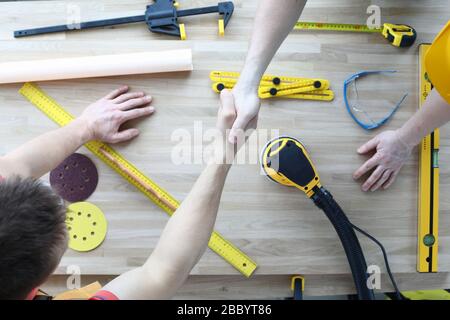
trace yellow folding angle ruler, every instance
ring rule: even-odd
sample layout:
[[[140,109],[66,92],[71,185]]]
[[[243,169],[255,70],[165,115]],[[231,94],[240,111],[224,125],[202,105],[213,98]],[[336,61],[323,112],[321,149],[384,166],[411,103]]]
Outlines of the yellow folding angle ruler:
[[[317,90],[322,91],[329,88],[329,82],[325,80],[310,79],[307,79],[287,84],[267,86],[260,86],[258,90],[258,94],[260,98],[269,98],[275,96],[288,96],[294,94],[316,91]]]
[[[166,191],[160,187],[110,146],[104,143],[97,141],[92,141],[85,144],[85,147],[113,169],[171,216],[179,206],[179,202]],[[34,84],[27,83],[18,91],[33,104],[60,126],[65,126],[75,118],[63,109],[60,105]],[[243,274],[249,278],[257,267],[255,262],[217,232],[214,231],[208,244],[210,248]]]
[[[259,97],[263,99],[277,97],[283,98],[316,100],[329,101],[333,100],[334,94],[332,90],[329,90],[329,81],[324,79],[317,79],[294,77],[277,76],[264,74],[261,80],[258,92]],[[232,89],[237,82],[240,74],[238,72],[216,71],[212,71],[210,74],[210,78],[213,82],[212,87],[213,90],[218,93],[224,89]]]
[[[283,82],[284,83],[293,83],[304,80],[308,80],[310,78],[298,77],[293,77],[279,76],[264,74],[261,79],[260,85],[279,85]],[[210,71],[210,80],[217,82],[236,82],[240,75],[240,72],[218,71]],[[316,80],[321,80],[320,78]]]
[[[419,176],[418,199],[418,239],[417,270],[420,272],[437,272],[438,262],[438,232],[439,198],[439,167],[438,163],[439,141],[439,129],[437,129],[422,140],[419,151]],[[421,44],[419,48],[419,94],[419,109],[423,105],[433,86],[429,80],[425,68],[424,59],[426,52],[430,46],[429,44]]]

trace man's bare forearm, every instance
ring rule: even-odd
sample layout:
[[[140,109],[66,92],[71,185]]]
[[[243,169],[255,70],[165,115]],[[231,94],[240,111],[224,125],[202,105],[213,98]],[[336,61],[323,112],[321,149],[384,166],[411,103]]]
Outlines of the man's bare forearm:
[[[433,89],[427,98],[422,108],[419,110],[398,130],[401,140],[411,146],[415,146],[428,134],[435,129],[440,127],[450,121],[450,106],[439,94],[436,89]]]
[[[173,271],[171,272],[173,288],[174,292],[178,289],[203,254],[209,241],[215,222],[223,188],[230,166],[226,164],[210,164],[205,169],[200,176],[189,194],[171,218],[166,226],[158,243],[148,262],[148,266],[151,267],[152,261],[158,261],[158,264],[166,266],[166,270]]]
[[[14,150],[1,158],[2,166],[2,171],[0,173],[6,177],[16,175],[23,177],[29,177],[38,178],[55,168],[58,165],[67,157],[77,150],[80,146],[87,142],[90,138],[83,121],[77,119],[66,126],[49,132],[37,137]]]
[[[229,130],[236,118],[236,111],[233,105],[226,103],[218,110],[218,118],[216,126],[220,133],[210,146],[212,153],[208,152],[210,162],[197,180],[189,194],[171,218],[165,228],[159,241],[151,255],[143,266],[124,273],[106,285],[104,289],[113,293],[121,299],[166,299],[172,297],[188,276],[190,272],[202,255],[207,247],[215,222],[223,188],[230,166],[231,161],[240,146],[228,143]],[[221,94],[222,101],[232,99],[231,91],[225,90]],[[248,123],[247,129],[251,130],[256,128],[256,118]]]
[[[280,1],[266,0],[262,0],[259,5],[254,22],[254,27],[246,60],[239,82],[239,86],[256,88],[259,84],[261,78],[267,67],[281,44],[293,28],[305,6],[306,0],[286,0]]]
[[[220,201],[222,191],[227,174],[229,170],[229,165],[221,165],[211,164],[205,168],[187,197],[169,220],[156,247],[144,265],[123,274],[106,285],[104,289],[114,293],[121,299],[167,299],[172,297],[181,286],[188,276],[190,272],[202,255],[207,247],[215,222]]]

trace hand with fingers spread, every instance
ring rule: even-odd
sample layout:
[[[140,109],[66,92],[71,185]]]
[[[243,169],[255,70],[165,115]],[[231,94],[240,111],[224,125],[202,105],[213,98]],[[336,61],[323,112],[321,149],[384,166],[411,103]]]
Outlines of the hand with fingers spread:
[[[90,141],[91,140],[100,140],[109,143],[116,143],[132,139],[139,134],[138,129],[134,128],[119,131],[122,124],[130,120],[150,115],[154,112],[154,108],[148,104],[152,101],[151,97],[142,92],[129,92],[129,86],[123,86],[111,92],[107,95],[86,108],[82,114],[77,120],[85,122]]]
[[[360,147],[357,151],[360,154],[366,154],[371,151],[375,150],[375,154],[368,160],[357,170],[354,172],[353,177],[355,180],[360,178],[364,175],[373,170],[369,178],[363,183],[362,188],[363,191],[374,191],[380,188],[387,189],[394,181],[400,170],[410,155],[413,148],[413,146],[403,141],[398,131],[385,131],[375,137]]]
[[[138,135],[139,131],[134,128],[120,131],[121,125],[127,121],[149,115],[154,112],[154,108],[149,106],[152,98],[141,92],[128,93],[127,85],[113,91],[103,98],[88,106],[84,111],[81,116],[75,119],[67,125],[39,136],[24,144],[0,159],[0,168],[8,168],[0,173],[4,176],[19,175],[23,177],[31,177],[38,178],[53,169],[84,144],[92,140],[99,140],[110,143],[116,143],[132,139]]]

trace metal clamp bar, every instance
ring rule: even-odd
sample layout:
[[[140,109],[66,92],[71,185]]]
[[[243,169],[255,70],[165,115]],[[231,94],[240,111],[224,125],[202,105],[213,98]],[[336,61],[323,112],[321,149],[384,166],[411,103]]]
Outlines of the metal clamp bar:
[[[212,13],[219,12],[219,7],[217,6],[210,6],[208,7],[196,8],[180,10],[177,10],[177,16],[180,17],[190,16],[194,15],[207,14]]]
[[[29,36],[42,34],[46,34],[58,32],[72,31],[86,29],[108,26],[123,24],[139,22],[145,21],[145,15],[141,15],[137,16],[134,16],[101,20],[92,21],[88,22],[76,23],[63,25],[59,25],[47,27],[19,30],[14,32],[14,37],[16,38]]]

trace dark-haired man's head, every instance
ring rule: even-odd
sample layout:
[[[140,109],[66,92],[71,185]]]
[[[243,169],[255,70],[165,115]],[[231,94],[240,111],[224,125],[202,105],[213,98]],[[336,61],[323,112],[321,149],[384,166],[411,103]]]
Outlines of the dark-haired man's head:
[[[43,283],[58,265],[67,247],[67,234],[65,222],[66,210],[61,198],[54,193],[51,189],[40,182],[30,178],[24,179],[16,177],[5,180],[0,183],[0,299],[25,299],[32,290]]]

